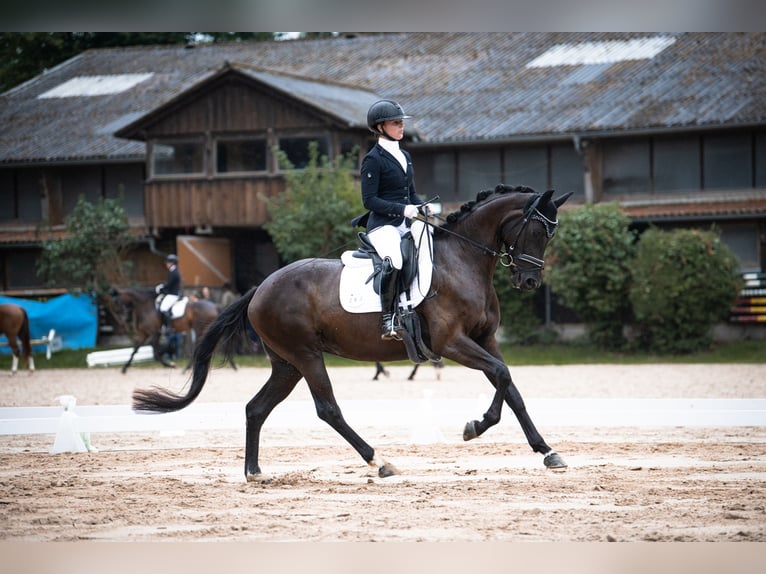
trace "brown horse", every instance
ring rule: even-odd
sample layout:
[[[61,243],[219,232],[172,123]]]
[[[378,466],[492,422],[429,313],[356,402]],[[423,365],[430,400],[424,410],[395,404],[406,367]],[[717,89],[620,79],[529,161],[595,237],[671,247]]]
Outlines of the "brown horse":
[[[186,394],[176,394],[164,389],[136,390],[132,396],[136,411],[171,412],[188,406],[199,394],[208,376],[211,359],[219,344],[227,358],[232,355],[232,340],[250,328],[258,333],[271,362],[272,372],[267,382],[246,406],[245,476],[248,481],[262,480],[258,459],[261,428],[270,412],[288,396],[302,378],[306,379],[319,418],[336,430],[382,478],[398,472],[346,423],[334,395],[323,357],[327,353],[362,361],[395,361],[409,358],[403,342],[380,340],[379,313],[350,314],[341,307],[339,297],[340,260],[306,259],[284,266],[223,311],[195,348],[192,379]],[[513,286],[527,291],[540,287],[545,249],[558,224],[557,210],[571,194],[552,200],[553,190],[539,194],[530,189],[501,186],[478,194],[476,200],[463,205],[460,212],[449,215],[443,226],[436,228],[433,241],[434,267],[431,292],[417,308],[425,341],[434,353],[468,367],[482,371],[496,390],[482,421],[468,421],[463,432],[464,440],[474,439],[499,422],[504,401],[515,414],[533,451],[541,453],[545,467],[562,469],[567,463],[546,443],[533,424],[500,351],[496,336],[500,318],[498,300],[492,281],[498,260],[510,270]]]
[[[132,361],[139,347],[148,343],[152,346],[155,360],[167,367],[175,367],[174,363],[165,359],[169,349],[169,343],[161,344],[161,334],[162,322],[160,314],[155,305],[155,292],[146,290],[112,288],[111,293],[114,302],[125,310],[133,311],[134,347],[130,357],[127,362],[122,368],[122,373],[126,372]],[[194,334],[195,341],[199,341],[205,331],[218,315],[218,309],[213,302],[205,300],[188,301],[183,316],[172,321],[172,328],[175,333],[189,332]]]
[[[28,315],[23,307],[12,303],[0,304],[0,333],[5,335],[12,353],[12,362],[11,375],[15,374],[18,370],[19,358],[19,349],[17,340],[21,339],[23,356],[26,360],[29,371],[35,371],[34,359],[32,353]]]

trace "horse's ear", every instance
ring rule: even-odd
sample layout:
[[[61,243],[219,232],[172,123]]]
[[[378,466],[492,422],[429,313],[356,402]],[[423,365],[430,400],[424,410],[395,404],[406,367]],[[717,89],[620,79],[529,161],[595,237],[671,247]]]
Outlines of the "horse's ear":
[[[548,202],[551,198],[554,192],[554,190],[548,190],[541,194],[540,204],[544,204]]]
[[[574,192],[571,192],[571,191],[553,201],[554,203],[558,209],[569,197],[573,195]]]

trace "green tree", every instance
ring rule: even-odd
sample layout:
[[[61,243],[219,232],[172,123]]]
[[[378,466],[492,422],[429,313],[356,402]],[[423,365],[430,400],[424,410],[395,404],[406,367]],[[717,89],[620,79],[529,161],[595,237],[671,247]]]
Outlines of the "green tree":
[[[145,45],[166,45],[213,42],[226,42],[270,40],[275,38],[275,34],[270,32],[98,32],[0,32],[0,94],[69,59],[86,50],[91,49]]]
[[[564,211],[559,214],[560,224],[556,237],[549,247],[551,256],[545,260],[548,265],[545,274],[545,278],[562,303],[575,311],[586,325],[589,337],[592,342],[606,349],[619,349],[625,345],[622,329],[629,313],[630,262],[634,254],[635,234],[629,230],[630,219],[621,212],[618,205],[610,204],[589,204],[575,210]]]
[[[632,284],[630,296],[637,327],[639,345],[646,350],[667,354],[683,354],[707,349],[711,343],[711,330],[715,323],[726,317],[741,287],[738,260],[715,232],[692,229],[667,231],[651,228],[642,234],[632,266]]]
[[[124,278],[125,269],[124,254],[134,241],[130,234],[128,218],[120,200],[101,198],[97,203],[89,202],[81,195],[74,209],[65,221],[66,232],[64,238],[51,238],[51,229],[43,230],[41,234],[49,236],[41,241],[42,253],[37,263],[37,273],[51,284],[97,294],[105,293],[112,281]]]
[[[355,151],[348,156],[340,156],[332,162],[325,156],[319,156],[317,144],[313,142],[309,148],[309,161],[304,169],[294,170],[283,151],[275,149],[281,166],[285,170],[286,188],[284,192],[274,197],[266,198],[270,219],[264,226],[271,236],[278,252],[287,262],[313,257],[339,256],[342,250],[357,242],[357,230],[350,225],[351,219],[363,211],[360,193],[353,177]]]

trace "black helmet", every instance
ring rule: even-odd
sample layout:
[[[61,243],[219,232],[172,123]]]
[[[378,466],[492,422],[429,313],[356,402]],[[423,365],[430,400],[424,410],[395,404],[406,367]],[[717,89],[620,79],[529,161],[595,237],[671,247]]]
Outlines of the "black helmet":
[[[177,255],[173,254],[166,255],[165,262],[168,263],[178,264],[178,259]]]
[[[392,100],[380,100],[371,105],[367,114],[367,124],[369,129],[375,133],[378,133],[375,127],[379,124],[390,120],[405,119],[413,117],[405,114],[401,106],[396,102]]]

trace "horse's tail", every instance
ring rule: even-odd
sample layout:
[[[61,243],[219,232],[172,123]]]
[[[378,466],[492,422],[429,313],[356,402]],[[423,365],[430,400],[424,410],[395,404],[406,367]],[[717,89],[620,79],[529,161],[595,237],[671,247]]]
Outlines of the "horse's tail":
[[[22,340],[22,346],[23,356],[27,358],[31,357],[32,353],[29,320],[26,310],[22,308],[23,318],[22,324],[18,333],[18,337]]]
[[[224,356],[224,362],[231,361],[236,349],[237,342],[246,329],[247,321],[247,308],[257,288],[253,287],[237,301],[225,308],[211,324],[196,346],[192,357],[193,370],[188,391],[184,396],[158,387],[144,390],[138,389],[133,392],[133,409],[137,411],[158,412],[162,413],[180,410],[192,403],[200,393],[207,379],[213,355],[220,343]]]

